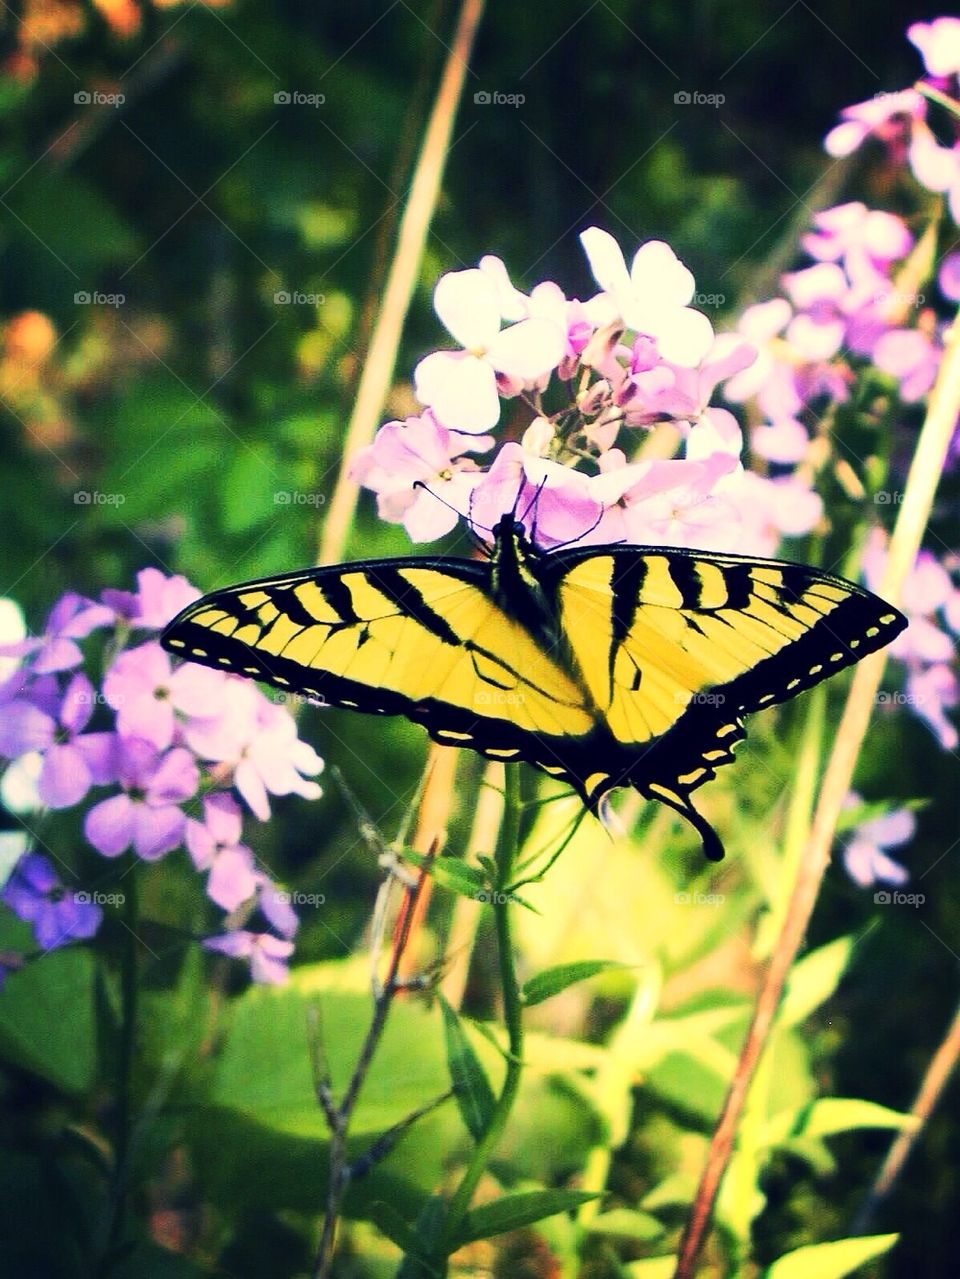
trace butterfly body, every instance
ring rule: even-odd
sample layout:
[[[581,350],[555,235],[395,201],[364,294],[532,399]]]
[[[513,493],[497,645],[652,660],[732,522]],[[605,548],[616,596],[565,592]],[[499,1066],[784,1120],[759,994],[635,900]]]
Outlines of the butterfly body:
[[[892,640],[907,623],[901,614],[865,590],[816,569],[780,562],[675,549],[617,545],[539,552],[511,514],[497,524],[489,562],[442,557],[377,560],[303,571],[220,590],[188,607],[167,629],[162,640],[171,653],[217,668],[234,671],[334,705],[376,714],[401,715],[424,726],[435,740],[506,761],[522,759],[572,784],[592,810],[612,787],[629,785],[681,812],[698,829],[709,857],[723,855],[717,836],[692,806],[688,795],[733,759],[733,746],[745,736],[742,715],[793,696]]]

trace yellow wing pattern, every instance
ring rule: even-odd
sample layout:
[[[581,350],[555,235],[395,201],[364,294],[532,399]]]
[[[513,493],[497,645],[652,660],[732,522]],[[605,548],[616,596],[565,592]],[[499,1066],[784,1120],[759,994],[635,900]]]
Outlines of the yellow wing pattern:
[[[692,806],[688,795],[733,758],[732,748],[744,735],[742,716],[765,705],[788,699],[887,643],[907,624],[902,615],[865,590],[816,569],[781,562],[670,549],[611,546],[541,554],[530,545],[517,521],[505,516],[498,528],[490,564],[451,558],[381,560],[310,570],[221,590],[188,607],[165,631],[163,644],[184,658],[253,677],[334,705],[371,713],[405,715],[444,744],[467,746],[495,759],[523,759],[571,783],[593,809],[611,787],[628,784],[678,810],[697,827],[709,857],[723,855],[717,837]]]

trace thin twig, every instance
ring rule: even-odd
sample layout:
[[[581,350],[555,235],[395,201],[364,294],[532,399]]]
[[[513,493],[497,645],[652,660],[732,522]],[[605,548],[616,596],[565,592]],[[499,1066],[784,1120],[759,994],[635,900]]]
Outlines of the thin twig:
[[[797,873],[783,927],[762,984],[746,1039],[710,1146],[707,1162],[681,1243],[674,1279],[693,1279],[724,1173],[730,1160],[747,1095],[771,1031],[785,983],[803,941],[829,861],[836,828],[876,700],[887,657],[883,650],[870,655],[857,666],[823,782],[807,848]],[[944,356],[912,463],[879,591],[881,597],[897,601],[919,551],[960,408],[960,322],[956,318],[947,335]]]
[[[392,379],[401,334],[417,280],[428,230],[438,197],[456,111],[461,96],[471,50],[484,5],[483,0],[464,0],[429,120],[405,208],[379,314],[371,338],[343,448],[343,460],[325,521],[318,551],[318,563],[325,564],[342,560],[359,490],[348,470],[354,453],[372,439]]]
[[[909,1157],[918,1141],[960,1058],[960,1007],[959,1005],[949,1029],[931,1060],[910,1112],[917,1122],[899,1133],[891,1147],[868,1197],[853,1223],[851,1235],[868,1234],[875,1215],[892,1191]]]
[[[398,980],[399,965],[409,940],[416,901],[429,874],[429,858],[421,870],[417,884],[405,890],[387,974],[383,982],[375,982],[373,1016],[345,1093],[339,1105],[334,1101],[325,1063],[314,1053],[314,1078],[318,1101],[324,1113],[330,1131],[329,1182],[324,1219],[312,1274],[314,1279],[326,1279],[332,1266],[336,1228],[347,1186],[360,1169],[365,1173],[370,1166],[373,1147],[360,1156],[355,1166],[347,1157],[347,1141],[350,1124],[361,1088],[367,1076],[376,1049],[380,1041],[394,997],[403,986]],[[423,1109],[403,1123],[393,1135],[393,1145],[413,1121],[440,1101]]]

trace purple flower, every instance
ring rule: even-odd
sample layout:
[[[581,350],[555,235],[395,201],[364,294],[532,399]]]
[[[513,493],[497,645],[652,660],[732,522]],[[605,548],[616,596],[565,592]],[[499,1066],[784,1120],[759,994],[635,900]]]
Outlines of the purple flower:
[[[244,930],[236,930],[219,936],[206,938],[203,942],[205,948],[237,958],[248,959],[253,980],[259,983],[278,985],[285,983],[289,977],[287,965],[294,948],[291,941],[279,938],[267,933],[255,933]]]
[[[177,722],[176,713],[205,718],[213,717],[224,709],[227,691],[225,674],[188,662],[172,672],[170,658],[157,641],[151,641],[120,653],[107,672],[104,682],[104,698],[117,712],[117,727],[123,736],[141,738],[162,751],[173,742]]]
[[[161,629],[185,607],[200,597],[200,592],[182,575],[166,576],[156,568],[148,567],[137,573],[138,591],[134,593],[106,589],[102,594],[103,601],[137,628]]]
[[[905,844],[913,838],[916,828],[916,820],[913,812],[905,808],[897,808],[881,817],[870,819],[855,828],[843,851],[844,864],[848,874],[861,887],[868,887],[877,882],[902,884],[910,877],[905,868],[888,856],[884,850]],[[864,801],[852,791],[845,801],[845,808],[855,807]]]
[[[93,713],[96,697],[94,687],[83,673],[76,673],[70,681],[59,706],[46,709],[27,698],[17,699],[5,707],[0,738],[0,752],[12,758],[34,751],[44,752],[38,791],[41,802],[54,810],[70,807],[81,801],[93,785],[103,785],[115,780],[114,735],[108,732],[82,733]]]
[[[96,933],[102,919],[102,909],[90,902],[88,894],[70,892],[65,889],[48,859],[39,853],[28,853],[20,859],[7,882],[0,899],[22,919],[32,924],[35,938],[43,950],[49,951],[72,940],[90,938]]]
[[[290,893],[282,890],[265,875],[260,874],[258,884],[258,906],[272,928],[286,938],[292,938],[298,930],[300,921],[290,902]]]
[[[124,792],[101,801],[88,811],[84,824],[85,836],[95,849],[106,857],[116,857],[132,846],[137,855],[147,860],[155,860],[184,842],[186,817],[178,805],[195,795],[199,782],[199,773],[195,760],[188,750],[179,747],[162,754],[150,742],[135,738],[119,741],[119,779]]]
[[[0,656],[18,657],[35,654],[31,667],[35,673],[42,674],[67,670],[80,664],[84,657],[75,640],[88,636],[93,630],[113,624],[116,616],[111,608],[87,599],[70,591],[55,604],[48,618],[43,636],[0,646]]]
[[[252,851],[240,842],[242,833],[242,813],[235,800],[228,794],[221,792],[206,796],[203,801],[204,820],[187,819],[185,841],[197,870],[208,871],[207,895],[225,911],[230,912],[257,893],[259,882]]]

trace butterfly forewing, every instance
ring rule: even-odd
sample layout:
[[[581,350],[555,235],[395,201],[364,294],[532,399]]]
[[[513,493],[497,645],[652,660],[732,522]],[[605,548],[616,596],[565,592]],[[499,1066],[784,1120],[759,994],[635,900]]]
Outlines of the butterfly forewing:
[[[530,743],[545,750],[588,734],[595,725],[579,685],[523,627],[491,600],[488,566],[453,559],[375,561],[259,581],[213,593],[184,611],[165,632],[164,643],[178,655],[226,670],[244,674],[330,704],[373,713],[402,714],[423,725],[440,741],[471,747],[498,757],[530,757]]]

